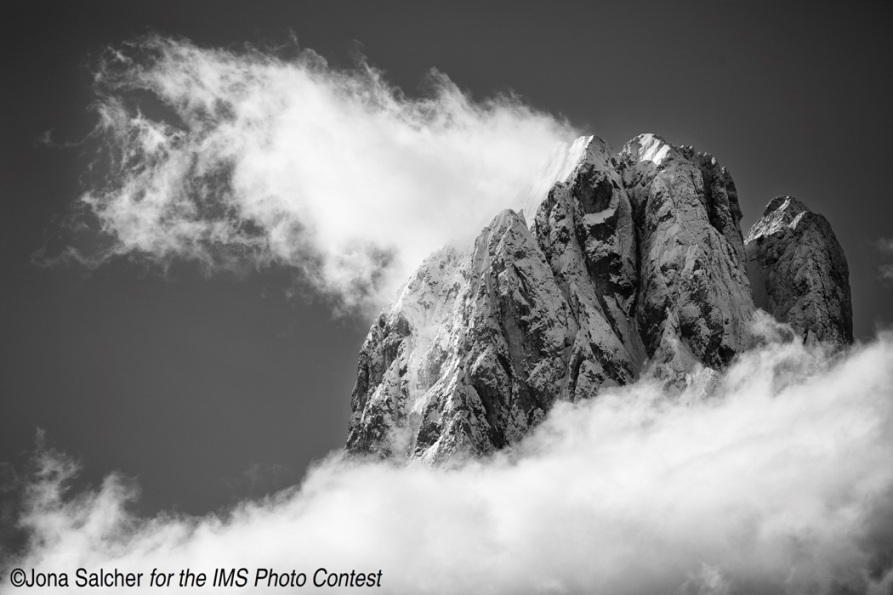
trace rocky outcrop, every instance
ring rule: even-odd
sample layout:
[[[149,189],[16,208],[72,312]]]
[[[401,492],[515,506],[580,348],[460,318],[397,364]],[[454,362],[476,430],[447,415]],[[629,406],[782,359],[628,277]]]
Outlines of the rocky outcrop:
[[[408,455],[412,440],[410,429],[418,425],[414,406],[418,396],[430,387],[441,374],[446,356],[452,349],[455,308],[451,307],[468,288],[462,273],[464,259],[454,250],[446,248],[429,256],[406,284],[397,300],[372,326],[361,348],[359,358],[357,379],[353,392],[347,446],[347,451],[373,454],[383,457]]]
[[[604,385],[625,384],[638,375],[647,356],[639,334],[635,315],[639,270],[639,261],[633,212],[617,162],[600,139],[592,139],[577,167],[567,179],[556,184],[538,208],[533,228],[540,248],[571,310],[578,328],[567,363],[568,398],[574,400],[595,394]]]
[[[827,220],[822,215],[811,212],[803,203],[789,196],[780,196],[772,200],[766,208],[761,219],[752,227],[746,239],[748,271],[756,305],[773,315],[777,320],[788,323],[807,343],[821,342],[842,345],[851,343],[853,339],[851,302],[848,267],[844,253]]]
[[[448,248],[431,256],[410,279],[397,300],[374,324],[361,350],[347,445],[348,452],[440,462],[462,455],[479,456],[515,443],[543,418],[557,400],[573,401],[596,396],[605,387],[626,384],[644,375],[654,375],[670,386],[686,385],[702,369],[719,369],[750,344],[748,328],[755,309],[746,265],[759,262],[768,302],[758,302],[815,340],[825,340],[849,313],[848,286],[844,305],[839,275],[842,253],[835,241],[826,247],[825,219],[781,215],[752,232],[746,248],[739,226],[741,213],[733,180],[711,155],[671,145],[655,135],[640,135],[615,154],[599,138],[583,137],[550,167],[548,193],[525,206],[530,226],[522,214],[504,210],[478,237],[472,250],[462,253]],[[840,315],[834,319],[818,306],[825,300]],[[802,251],[785,239],[789,236],[805,246]],[[828,289],[816,289],[817,281],[828,281]]]
[[[544,417],[556,399],[567,393],[565,359],[578,329],[568,306],[523,216],[505,210],[480,234],[471,253],[461,259],[451,250],[430,257],[406,287],[396,305],[374,325],[362,348],[347,450],[387,455],[398,454],[440,461],[458,452],[480,455],[516,441]]]
[[[673,147],[653,135],[643,135],[627,144],[620,155],[629,165],[624,168],[624,177],[638,220],[640,260],[639,300],[636,315],[649,357],[659,351],[661,360],[675,361],[689,350],[699,362],[711,367],[723,366],[747,344],[747,330],[753,309],[745,267],[743,241],[739,226],[741,215],[734,184],[726,170],[710,155],[695,152],[691,147]],[[682,348],[672,348],[679,339],[683,342]]]

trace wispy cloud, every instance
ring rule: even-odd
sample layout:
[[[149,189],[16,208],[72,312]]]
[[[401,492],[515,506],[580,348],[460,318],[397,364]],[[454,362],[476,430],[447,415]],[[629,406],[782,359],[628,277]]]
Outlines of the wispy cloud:
[[[185,567],[210,573],[217,567],[249,568],[253,582],[255,568],[313,573],[314,569],[383,571],[383,593],[710,593],[889,593],[893,580],[893,464],[893,335],[886,335],[839,358],[808,349],[798,342],[774,343],[740,357],[719,380],[713,393],[667,397],[656,384],[642,383],[610,391],[584,403],[558,405],[535,433],[513,451],[454,469],[343,462],[335,457],[313,468],[301,485],[266,500],[245,503],[223,516],[136,518],[126,510],[134,491],[113,476],[94,492],[68,497],[60,487],[75,469],[57,457],[44,456],[21,521],[33,536],[31,549],[13,564],[29,569],[73,572],[77,567],[178,571]]]
[[[882,279],[889,280],[893,280],[893,238],[879,238],[876,244],[877,248],[888,262],[885,262],[879,265],[879,273]]]
[[[165,266],[179,259],[198,262],[209,272],[279,264],[294,268],[310,286],[346,309],[382,306],[426,254],[443,245],[472,237],[498,210],[520,204],[558,144],[577,134],[565,121],[531,108],[510,93],[477,102],[461,91],[444,73],[430,72],[426,97],[412,98],[388,83],[383,73],[362,60],[353,70],[339,71],[309,49],[288,60],[259,50],[231,51],[201,48],[187,41],[154,36],[107,51],[95,73],[99,137],[104,149],[94,169],[93,187],[80,198],[81,206],[106,242],[104,248],[68,253],[91,266],[120,255]]]

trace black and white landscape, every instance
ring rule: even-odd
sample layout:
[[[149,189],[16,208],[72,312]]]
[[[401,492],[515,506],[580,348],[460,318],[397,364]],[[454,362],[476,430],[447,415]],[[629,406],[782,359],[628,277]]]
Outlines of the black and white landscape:
[[[891,10],[880,4],[604,4],[236,3],[13,2],[2,25],[2,282],[0,320],[0,592],[261,592],[303,589],[405,593],[893,594],[893,208],[885,192],[893,118]]]

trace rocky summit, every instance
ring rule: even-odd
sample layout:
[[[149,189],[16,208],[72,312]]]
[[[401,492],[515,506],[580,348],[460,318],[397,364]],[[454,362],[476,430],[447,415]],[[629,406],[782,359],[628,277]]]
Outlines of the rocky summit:
[[[755,305],[771,314],[777,319],[788,324],[808,343],[822,342],[836,344],[850,343],[853,339],[852,311],[847,262],[843,251],[825,217],[809,211],[802,202],[789,196],[780,196],[772,200],[766,208],[762,217],[749,232],[746,241],[747,266]]]
[[[720,369],[753,342],[749,332],[756,307],[765,310],[793,328],[804,340],[840,346],[853,340],[847,262],[828,222],[788,196],[774,199],[744,241],[739,225],[742,216],[732,176],[711,156],[646,133],[630,141],[616,154],[595,136],[579,139],[557,160],[541,193],[520,214],[506,209],[483,230],[469,251],[445,248],[429,257],[409,280],[395,302],[376,319],[361,349],[346,448],[349,453],[435,462],[490,453],[516,442],[543,419],[556,400],[574,401],[594,397],[605,387],[624,385],[649,374],[671,387],[687,385],[702,372]]]

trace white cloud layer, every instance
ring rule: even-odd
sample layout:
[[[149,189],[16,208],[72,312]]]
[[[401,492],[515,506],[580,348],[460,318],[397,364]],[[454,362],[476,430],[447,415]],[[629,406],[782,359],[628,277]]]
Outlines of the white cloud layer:
[[[843,356],[829,356],[796,343],[773,343],[740,357],[705,396],[693,393],[670,398],[657,385],[644,382],[613,390],[583,404],[557,406],[536,432],[512,452],[451,469],[328,460],[311,471],[301,485],[263,501],[247,502],[225,516],[134,518],[125,509],[132,492],[123,481],[110,476],[98,490],[69,498],[60,487],[72,471],[59,456],[42,455],[45,472],[32,484],[22,524],[32,532],[32,547],[14,566],[72,573],[78,568],[177,572],[186,567],[211,574],[216,567],[249,568],[251,586],[257,568],[311,573],[321,566],[333,571],[382,571],[382,593],[581,593],[784,594],[891,593],[893,578],[893,335],[888,334]],[[0,582],[3,594],[16,591]]]
[[[428,97],[412,99],[386,81],[381,72],[364,63],[349,71],[335,70],[309,49],[289,61],[257,50],[237,52],[199,48],[186,41],[153,36],[108,52],[96,73],[98,129],[106,150],[95,172],[106,174],[80,199],[87,213],[94,215],[110,245],[101,252],[73,254],[93,264],[121,254],[166,266],[179,259],[198,262],[208,271],[280,264],[295,268],[309,285],[345,309],[380,308],[428,253],[450,242],[468,240],[501,209],[522,204],[558,145],[577,135],[566,122],[530,108],[509,95],[478,101],[471,99],[444,75],[432,70]]]

